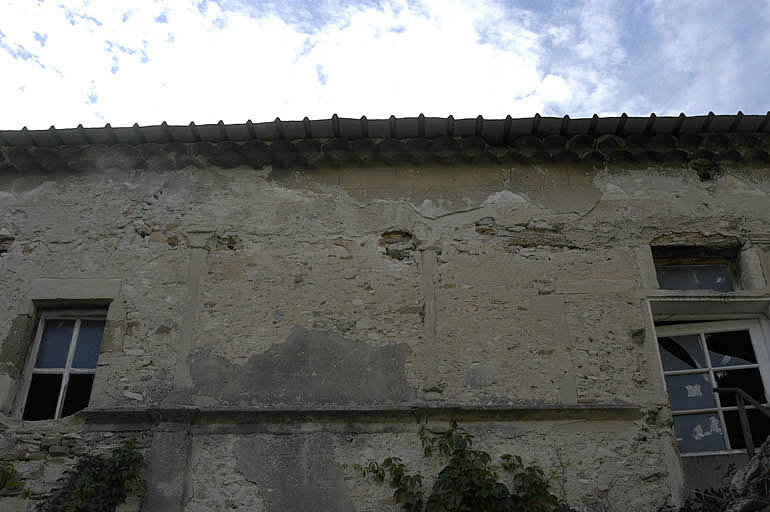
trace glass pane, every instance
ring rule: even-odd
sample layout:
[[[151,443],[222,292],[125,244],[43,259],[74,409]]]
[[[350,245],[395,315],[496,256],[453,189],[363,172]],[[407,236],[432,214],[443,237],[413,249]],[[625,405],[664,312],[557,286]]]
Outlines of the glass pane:
[[[719,291],[732,291],[734,288],[732,277],[727,264],[722,265],[704,265],[660,267],[656,269],[659,286],[663,289],[677,289],[681,290],[704,289]]]
[[[23,416],[23,420],[37,420],[54,418],[62,379],[62,374],[32,374],[31,381]]]
[[[681,453],[700,452],[719,451],[727,449],[720,419],[716,413],[708,413],[704,414],[682,415],[674,416],[674,428]]]
[[[686,335],[682,336],[663,337],[658,339],[661,351],[661,355],[664,371],[682,370],[702,368],[706,367],[705,358],[699,335]]]
[[[70,374],[65,399],[62,410],[62,417],[68,416],[88,406],[94,378],[93,374]]]
[[[74,327],[75,320],[46,320],[35,367],[40,368],[64,368]]]
[[[96,368],[103,336],[105,323],[103,320],[82,320],[81,324],[72,364],[72,368]]]
[[[696,373],[698,374],[674,375],[666,376],[665,378],[672,409],[676,411],[680,410],[697,409],[716,408],[716,403],[713,392],[713,387],[708,373]]]
[[[766,400],[764,390],[764,386],[758,369],[744,369],[740,370],[716,371],[714,373],[718,388],[740,388],[761,403],[765,403]],[[732,406],[736,405],[735,395],[732,393],[720,393],[720,399],[722,406]]]
[[[747,330],[716,333],[706,333],[705,337],[711,361],[713,367],[753,364],[757,363],[750,336]]]
[[[747,409],[746,411],[749,422],[750,429],[755,447],[761,446],[766,439],[770,436],[770,420],[759,411],[755,409]],[[735,449],[740,449],[745,448],[746,444],[743,435],[737,411],[726,411],[724,415],[731,447]]]

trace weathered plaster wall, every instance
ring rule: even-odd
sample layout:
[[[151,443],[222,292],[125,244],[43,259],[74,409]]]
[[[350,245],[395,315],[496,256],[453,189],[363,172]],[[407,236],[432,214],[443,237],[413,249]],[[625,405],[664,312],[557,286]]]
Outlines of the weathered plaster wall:
[[[362,432],[355,436],[336,432],[296,433],[292,436],[271,434],[207,435],[194,440],[192,495],[187,510],[222,510],[241,507],[251,510],[395,510],[389,486],[364,485],[351,466],[367,459],[379,459],[393,455],[412,462],[409,466],[425,475],[436,475],[442,466],[437,460],[423,458],[414,431],[399,429],[385,433]],[[526,422],[488,423],[481,427],[471,427],[478,445],[497,458],[515,446],[526,463],[538,462],[552,481],[557,494],[569,498],[577,508],[602,510],[601,506],[622,503],[625,510],[646,510],[663,501],[668,493],[665,468],[660,444],[670,441],[657,435],[654,428],[640,428],[632,422]]]
[[[676,493],[679,468],[662,389],[642,301],[649,290],[649,263],[640,257],[654,238],[677,232],[733,236],[748,245],[768,235],[770,182],[764,168],[729,168],[705,181],[692,169],[629,166],[457,164],[322,168],[304,171],[204,168],[125,170],[110,167],[84,174],[5,173],[0,179],[0,227],[4,249],[0,261],[0,393],[4,415],[0,422],[8,446],[27,443],[27,424],[11,418],[33,321],[25,305],[35,279],[120,279],[120,289],[110,306],[108,327],[91,403],[93,410],[180,409],[381,410],[464,406],[467,423],[490,453],[513,452],[542,465],[564,495],[587,510],[650,510]],[[354,463],[395,453],[428,470],[415,443],[416,424],[376,414],[365,425],[328,426],[325,417],[277,415],[260,430],[242,427],[251,420],[233,420],[242,430],[158,428],[151,420],[131,427],[144,435],[152,477],[145,510],[222,510],[238,507],[251,510],[340,510],[394,510],[386,491],[361,482],[349,467]],[[33,428],[44,437],[65,429],[93,437],[94,447],[106,446],[83,416],[60,422],[40,422]],[[620,405],[639,408],[635,417],[595,414],[558,422],[559,409]],[[13,450],[2,456],[14,462],[29,485],[41,490],[53,483]],[[544,409],[544,417],[500,423],[486,410],[504,408]],[[56,465],[61,455],[40,444],[38,459]],[[96,431],[125,430],[118,416]],[[766,244],[758,250],[767,284],[768,256]],[[163,466],[163,453],[179,464]],[[745,292],[767,296],[767,288]]]

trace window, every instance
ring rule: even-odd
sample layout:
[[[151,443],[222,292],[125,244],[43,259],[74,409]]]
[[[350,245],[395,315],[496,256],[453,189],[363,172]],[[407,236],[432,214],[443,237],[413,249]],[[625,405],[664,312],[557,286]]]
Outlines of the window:
[[[41,314],[29,363],[21,417],[26,420],[54,419],[68,416],[88,406],[105,326],[105,315],[103,311],[46,311]]]
[[[655,327],[666,386],[674,419],[674,428],[681,454],[688,455],[727,452],[746,448],[737,409],[735,396],[731,393],[715,393],[713,388],[740,388],[762,404],[767,405],[770,394],[770,354],[758,320],[737,320],[661,325]],[[757,408],[747,405],[747,414],[754,444],[758,446],[770,435],[770,422]]]
[[[653,246],[652,250],[658,283],[661,289],[696,290],[712,290],[720,292],[730,292],[739,288],[737,257],[739,247],[715,248],[684,246]]]

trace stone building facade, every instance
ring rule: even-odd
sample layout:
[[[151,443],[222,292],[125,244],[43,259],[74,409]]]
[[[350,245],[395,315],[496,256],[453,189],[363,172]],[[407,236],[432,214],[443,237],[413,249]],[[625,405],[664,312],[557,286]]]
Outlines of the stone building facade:
[[[424,457],[414,435],[422,425],[441,430],[454,418],[491,454],[514,453],[543,467],[555,490],[579,510],[648,511],[682,498],[687,489],[713,483],[730,462],[745,460],[728,395],[713,396],[711,385],[741,384],[758,399],[770,382],[770,286],[770,116],[708,116],[699,117],[474,119],[390,118],[259,123],[0,132],[0,457],[13,465],[33,497],[0,496],[2,510],[28,510],[83,453],[104,451],[133,437],[147,459],[147,493],[128,502],[122,510],[167,511],[247,510],[395,511],[389,489],[363,481],[351,468],[356,463],[396,454],[428,476],[441,466]],[[756,441],[768,427],[751,414]]]

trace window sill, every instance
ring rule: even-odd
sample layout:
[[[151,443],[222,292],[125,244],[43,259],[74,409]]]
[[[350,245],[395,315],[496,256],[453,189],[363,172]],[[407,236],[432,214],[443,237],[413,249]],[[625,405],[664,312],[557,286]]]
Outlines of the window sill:
[[[679,298],[683,299],[700,298],[711,298],[716,300],[731,299],[739,300],[743,299],[747,299],[767,298],[770,294],[770,290],[765,289],[755,290],[737,290],[726,292],[720,292],[712,290],[681,290],[659,289],[642,289],[642,295],[648,298]]]
[[[728,456],[735,455],[746,454],[746,449],[736,449],[736,450],[708,452],[679,453],[682,458],[710,457],[713,456]]]

